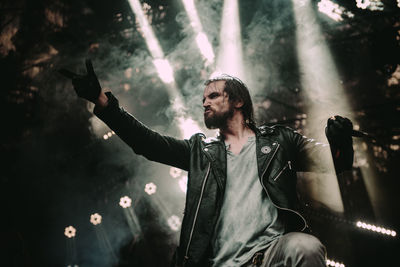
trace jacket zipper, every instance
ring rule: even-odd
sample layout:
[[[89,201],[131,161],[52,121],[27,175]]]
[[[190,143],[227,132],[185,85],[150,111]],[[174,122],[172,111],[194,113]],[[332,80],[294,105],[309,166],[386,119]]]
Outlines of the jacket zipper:
[[[197,206],[195,214],[194,219],[191,230],[188,243],[185,254],[183,264],[184,267],[186,262],[189,259],[188,254],[189,249],[192,238],[193,233],[199,210],[203,195],[205,187],[206,182],[208,177],[211,165],[211,163],[209,163],[205,178],[204,179],[202,186],[202,187],[199,200]]]
[[[285,170],[289,167],[290,171],[291,169],[291,161],[288,161],[287,163],[283,168],[273,180],[276,181]]]
[[[278,206],[274,203],[270,197],[268,192],[263,182],[263,177],[271,162],[279,148],[280,144],[278,142],[278,145],[276,149],[264,171],[262,174],[261,178],[260,178],[262,186],[264,189],[268,197],[271,201],[271,202],[276,208],[284,210],[290,211],[298,215],[303,220],[304,224],[304,226],[301,231],[302,231],[307,227],[307,223],[303,216],[299,213],[296,211],[291,209],[285,208]],[[288,165],[291,166],[291,165],[292,164]]]

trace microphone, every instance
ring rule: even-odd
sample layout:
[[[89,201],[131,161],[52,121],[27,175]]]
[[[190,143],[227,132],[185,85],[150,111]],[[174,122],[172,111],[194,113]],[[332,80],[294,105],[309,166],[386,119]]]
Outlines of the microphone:
[[[356,130],[353,129],[351,133],[351,136],[356,137],[372,137],[367,133],[362,131]]]

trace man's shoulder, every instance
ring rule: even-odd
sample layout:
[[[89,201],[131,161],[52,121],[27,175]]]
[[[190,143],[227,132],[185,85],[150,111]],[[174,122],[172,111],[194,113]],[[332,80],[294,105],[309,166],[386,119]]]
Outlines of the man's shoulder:
[[[279,124],[264,124],[257,127],[258,131],[263,135],[273,134],[277,134],[285,132],[291,132],[298,133],[295,130],[287,126]]]

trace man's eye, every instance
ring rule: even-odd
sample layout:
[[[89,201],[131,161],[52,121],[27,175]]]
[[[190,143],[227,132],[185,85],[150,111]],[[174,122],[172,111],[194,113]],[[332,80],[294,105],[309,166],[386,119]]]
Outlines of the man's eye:
[[[208,97],[212,98],[216,98],[218,95],[219,94],[212,94]]]

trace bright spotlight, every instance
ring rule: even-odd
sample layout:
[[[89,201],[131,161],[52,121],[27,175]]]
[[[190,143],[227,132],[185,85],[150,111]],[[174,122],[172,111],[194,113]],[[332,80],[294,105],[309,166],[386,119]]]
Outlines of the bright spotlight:
[[[181,222],[179,217],[175,215],[172,215],[172,216],[168,218],[167,222],[171,230],[176,231],[178,231],[181,225]]]
[[[318,4],[318,8],[320,12],[325,14],[331,18],[336,21],[341,21],[343,20],[343,16],[345,16],[349,18],[353,18],[354,16],[353,12],[348,11],[343,7],[342,7],[335,3],[329,0],[321,0]]]
[[[90,221],[93,225],[97,225],[101,223],[102,219],[102,216],[97,213],[95,213],[90,216]]]
[[[129,196],[123,196],[125,197],[121,197],[120,200],[119,205],[124,208],[127,208],[131,206],[131,202],[132,202],[131,198],[127,197]]]
[[[384,10],[384,4],[379,0],[356,0],[356,6],[361,9],[368,9],[372,11],[380,11]]]
[[[158,75],[163,82],[168,84],[174,82],[173,70],[168,60],[164,59],[154,59],[153,62],[154,66],[155,66],[158,73]]]
[[[328,259],[327,258],[326,264],[327,266],[338,267],[344,267],[346,266],[342,263],[338,262]]]
[[[238,0],[226,0],[224,1],[220,35],[220,45],[218,53],[217,66],[217,71],[229,74],[237,77],[244,80],[243,62],[242,53],[242,45],[240,25],[239,17],[238,4]]]
[[[155,193],[156,193],[157,186],[153,183],[152,182],[147,184],[146,183],[144,191],[149,195],[151,195]]]
[[[180,117],[177,118],[179,126],[183,136],[183,138],[189,139],[193,134],[201,132],[200,128],[194,120],[190,118]]]
[[[76,230],[73,226],[69,226],[65,228],[64,235],[69,238],[75,237],[76,235]]]
[[[357,221],[356,224],[357,227],[368,230],[370,231],[379,233],[394,237],[395,235],[396,237],[396,233],[394,230],[386,229],[386,228],[374,225],[359,221]]]
[[[182,172],[182,170],[178,168],[172,167],[171,166],[169,173],[173,178],[176,178],[180,176]]]
[[[153,58],[154,58],[153,63],[157,70],[159,76],[162,81],[168,84],[174,82],[173,71],[168,61],[169,60],[164,59],[164,54],[159,43],[157,38],[156,38],[152,29],[150,25],[145,16],[140,3],[138,0],[129,0],[129,3],[136,17],[136,19],[139,25],[148,48]]]
[[[193,1],[194,0],[182,0],[185,10],[188,16],[190,21],[190,25],[191,25],[196,35],[196,42],[199,49],[204,58],[206,59],[208,63],[213,63],[214,61],[214,54],[213,49],[205,33],[203,32],[201,23],[199,19],[195,5]]]
[[[188,123],[195,124],[193,120],[187,118],[187,116],[182,112],[183,106],[180,93],[175,86],[174,73],[169,61],[164,58],[164,54],[160,45],[144,13],[141,5],[139,0],[128,0],[129,3],[135,15],[139,28],[142,33],[149,51],[153,59],[153,63],[157,71],[159,77],[164,83],[168,85],[167,88],[171,97],[179,100],[178,102],[180,103],[179,108],[173,105],[174,110],[178,113],[177,117],[180,125],[181,130],[183,134],[184,138],[189,137],[187,132],[192,132],[186,129],[193,129],[194,124],[192,128],[188,128],[186,127]],[[209,52],[207,46],[203,44],[204,50]],[[204,37],[199,40],[201,41],[205,41]],[[108,135],[105,139],[109,139]],[[210,56],[209,54],[206,55]]]
[[[214,60],[215,56],[211,45],[205,33],[201,32],[197,34],[196,38],[196,42],[199,49],[201,53],[207,60],[207,61],[211,63],[215,61]]]

